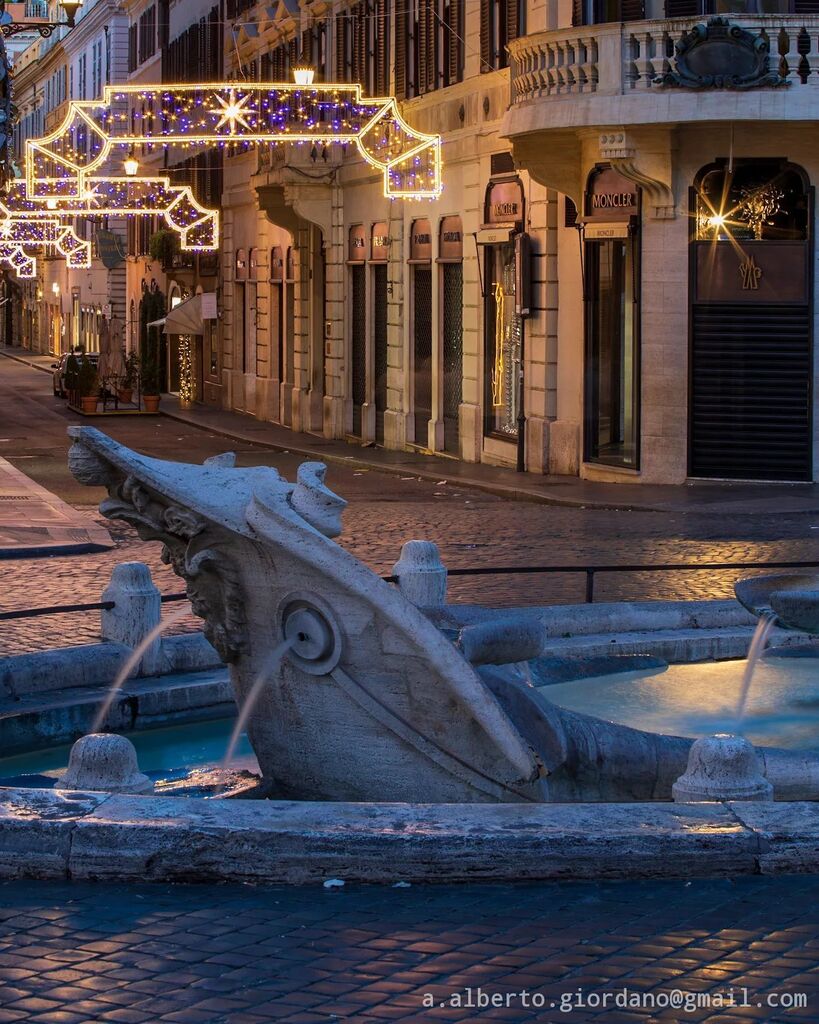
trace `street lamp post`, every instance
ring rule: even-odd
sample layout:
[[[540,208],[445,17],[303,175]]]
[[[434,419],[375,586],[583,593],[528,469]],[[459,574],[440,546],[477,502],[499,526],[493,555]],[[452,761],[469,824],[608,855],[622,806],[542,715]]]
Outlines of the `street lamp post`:
[[[23,33],[39,32],[41,37],[48,38],[57,27],[73,28],[78,10],[82,5],[82,0],[58,0],[58,7],[64,12],[66,20],[61,22],[51,22],[43,20],[30,20],[14,21],[12,17],[6,10],[6,0],[0,0],[0,31],[5,38],[8,38]]]

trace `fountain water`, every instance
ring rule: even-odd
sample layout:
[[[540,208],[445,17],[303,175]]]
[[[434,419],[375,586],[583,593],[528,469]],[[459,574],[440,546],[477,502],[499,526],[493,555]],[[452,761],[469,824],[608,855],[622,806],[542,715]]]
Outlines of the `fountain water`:
[[[242,704],[229,740],[222,764],[222,771],[228,773],[238,742],[250,716],[263,691],[265,685],[277,670],[284,656],[294,645],[296,641],[292,638],[287,638],[275,648],[264,668],[260,671],[248,692],[247,696]]]
[[[130,677],[131,673],[140,662],[145,653],[162,633],[175,623],[190,613],[188,607],[182,607],[164,619],[146,635],[125,661],[121,667],[98,711],[90,730],[91,733],[97,733],[102,730],[113,702],[125,681]]]
[[[777,615],[772,610],[763,612],[760,617],[750,645],[746,661],[736,712],[736,732],[741,733],[745,718],[752,679],[757,665],[764,651],[767,640],[777,621]]]

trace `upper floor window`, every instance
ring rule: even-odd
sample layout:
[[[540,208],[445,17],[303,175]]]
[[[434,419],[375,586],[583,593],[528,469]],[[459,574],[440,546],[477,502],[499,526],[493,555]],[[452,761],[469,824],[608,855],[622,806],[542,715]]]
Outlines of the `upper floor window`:
[[[645,0],[573,0],[573,24],[577,25],[640,20],[646,18]],[[666,0],[666,5],[672,5],[679,0]],[[686,4],[690,0],[680,0]],[[693,0],[694,5],[701,0]]]
[[[507,44],[525,33],[525,0],[481,0],[480,19],[481,59],[481,71],[486,72],[503,68],[508,65]],[[576,4],[582,0],[573,0]]]
[[[211,82],[221,80],[224,69],[221,20],[218,6],[214,6],[206,16],[192,25],[176,38],[170,41],[162,51],[162,82],[189,82],[200,81]]]
[[[339,11],[335,20],[335,59],[336,75],[339,81],[360,83],[366,95],[382,95],[389,91],[389,44],[390,28],[388,0],[362,0],[348,9]]]
[[[400,99],[424,94],[463,80],[464,67],[464,0],[408,0],[397,4],[395,11],[396,22],[395,91]]]

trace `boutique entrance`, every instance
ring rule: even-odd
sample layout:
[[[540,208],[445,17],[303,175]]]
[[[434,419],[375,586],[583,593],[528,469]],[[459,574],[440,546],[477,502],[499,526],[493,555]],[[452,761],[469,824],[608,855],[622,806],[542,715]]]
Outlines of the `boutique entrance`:
[[[584,458],[586,462],[635,470],[639,468],[639,354],[638,315],[639,195],[635,186],[609,167],[600,166],[590,176],[583,220],[586,305],[585,404]]]

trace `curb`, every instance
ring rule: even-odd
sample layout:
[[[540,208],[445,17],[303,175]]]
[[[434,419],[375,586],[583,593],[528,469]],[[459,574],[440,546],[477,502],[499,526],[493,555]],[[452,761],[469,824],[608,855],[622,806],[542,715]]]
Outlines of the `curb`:
[[[52,371],[48,368],[32,361],[21,356],[0,350],[0,355],[28,366],[32,368],[51,375]]]
[[[0,794],[0,879],[17,878],[307,884],[334,878],[361,883],[519,881],[559,879],[720,877],[819,870],[819,806],[809,803],[470,804],[342,803],[261,800],[215,800],[30,789],[1,789]]]

